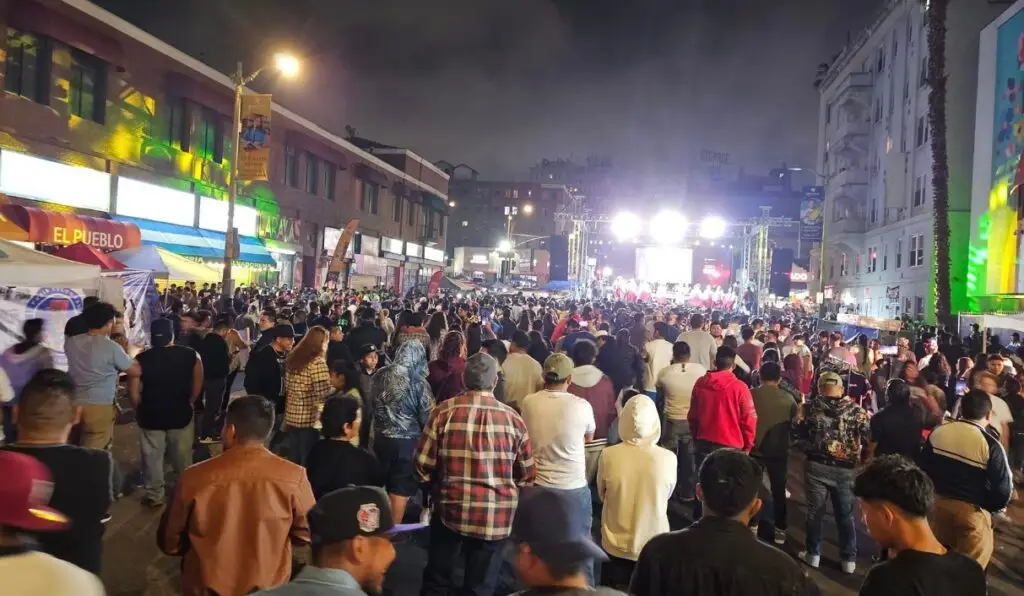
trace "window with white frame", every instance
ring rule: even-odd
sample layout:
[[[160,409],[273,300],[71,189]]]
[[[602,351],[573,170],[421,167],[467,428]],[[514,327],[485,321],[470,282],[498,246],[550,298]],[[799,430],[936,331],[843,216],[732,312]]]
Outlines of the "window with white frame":
[[[923,265],[924,261],[924,251],[923,234],[919,234],[915,235],[912,235],[910,241],[909,264],[910,267],[915,267]]]
[[[900,269],[902,265],[903,243],[903,239],[899,238],[896,245],[895,260],[895,268]]]
[[[869,247],[868,251],[867,272],[869,273],[873,273],[877,271],[877,255],[878,257],[877,247]]]

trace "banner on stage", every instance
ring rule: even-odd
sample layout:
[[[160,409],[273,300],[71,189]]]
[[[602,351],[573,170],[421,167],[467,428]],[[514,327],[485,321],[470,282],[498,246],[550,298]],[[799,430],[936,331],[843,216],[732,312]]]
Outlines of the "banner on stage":
[[[237,168],[238,180],[257,181],[265,181],[269,179],[272,102],[270,94],[243,94],[241,98],[241,115],[239,139],[239,154]]]

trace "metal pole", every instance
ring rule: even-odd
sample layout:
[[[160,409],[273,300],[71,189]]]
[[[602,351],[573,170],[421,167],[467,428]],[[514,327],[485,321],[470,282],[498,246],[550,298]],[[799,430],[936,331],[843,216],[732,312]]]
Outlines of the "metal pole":
[[[234,79],[235,91],[232,127],[232,152],[228,198],[227,226],[225,237],[223,279],[222,277],[222,291],[225,298],[230,300],[233,294],[232,263],[232,258],[234,230],[234,211],[236,199],[237,185],[238,161],[240,152],[241,122],[241,99],[244,88],[244,77],[242,61],[238,61]]]

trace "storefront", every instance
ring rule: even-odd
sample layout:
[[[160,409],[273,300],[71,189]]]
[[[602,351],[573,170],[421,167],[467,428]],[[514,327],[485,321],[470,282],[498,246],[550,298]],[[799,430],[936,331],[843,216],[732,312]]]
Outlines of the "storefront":
[[[261,240],[277,264],[276,269],[266,272],[260,282],[273,286],[287,285],[294,288],[296,277],[296,270],[301,262],[302,253],[301,238],[301,226],[298,220],[276,214],[260,213],[257,220],[257,232],[256,237]]]
[[[421,269],[421,276],[425,277],[426,281],[421,283],[428,283],[430,277],[437,271],[444,271],[445,261],[445,254],[443,250],[426,246],[423,249],[423,259],[424,263]]]
[[[72,212],[63,212],[17,204],[0,205],[0,237],[10,240],[45,246],[61,246],[82,243],[104,251],[110,251],[135,248],[141,246],[141,234],[137,226],[100,217],[82,215]]]
[[[364,287],[374,287],[385,282],[386,273],[386,260],[380,257],[380,238],[362,234],[357,238],[357,247],[352,266],[349,283],[349,287],[357,288]]]
[[[381,238],[380,253],[385,262],[385,269],[384,282],[387,286],[392,287],[395,291],[400,293],[405,291],[403,287],[403,272],[405,268],[405,261],[404,244],[403,240],[387,237]]]
[[[403,275],[402,293],[412,290],[426,289],[420,287],[426,282],[422,279],[423,275],[423,246],[416,243],[406,242],[405,247],[406,263]],[[425,277],[429,278],[429,274]]]

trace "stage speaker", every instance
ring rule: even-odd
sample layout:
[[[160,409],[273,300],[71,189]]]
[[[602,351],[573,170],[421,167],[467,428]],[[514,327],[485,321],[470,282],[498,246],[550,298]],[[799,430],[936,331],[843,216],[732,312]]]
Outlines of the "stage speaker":
[[[548,247],[550,254],[550,281],[568,281],[568,266],[569,262],[568,247],[568,240],[565,236],[559,235],[552,235],[549,240]]]
[[[769,285],[769,292],[780,297],[785,297],[789,296],[791,289],[791,275],[794,253],[793,249],[776,249],[772,251],[771,264],[771,273]]]

